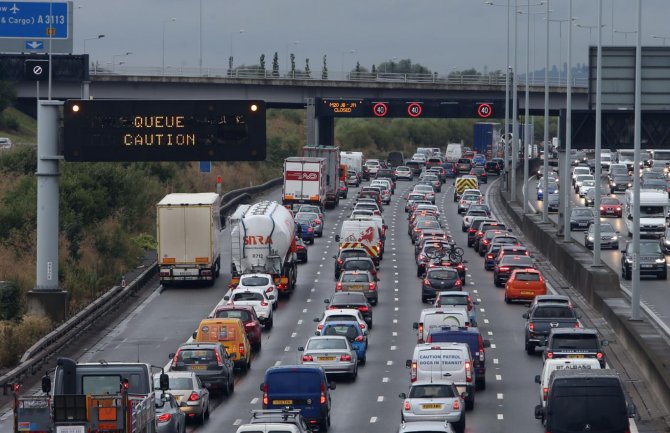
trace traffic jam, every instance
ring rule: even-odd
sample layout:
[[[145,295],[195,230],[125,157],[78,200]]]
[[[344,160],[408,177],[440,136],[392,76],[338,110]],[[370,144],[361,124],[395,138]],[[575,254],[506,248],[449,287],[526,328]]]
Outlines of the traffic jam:
[[[277,363],[264,371],[251,404],[256,405],[227,431],[277,433],[325,432],[346,413],[335,414],[334,400],[348,398],[335,390],[340,383],[352,394],[360,373],[365,373],[370,355],[383,350],[373,328],[388,325],[375,319],[375,309],[394,300],[391,281],[381,279],[381,269],[392,267],[383,258],[389,253],[390,209],[394,206],[406,215],[408,237],[401,247],[414,256],[417,285],[409,288],[421,313],[412,322],[413,347],[393,347],[388,365],[399,364],[405,367],[404,391],[397,394],[396,432],[469,432],[466,421],[476,409],[476,401],[492,379],[485,351],[495,347],[479,294],[467,283],[472,269],[481,266],[490,277],[490,284],[477,284],[477,290],[499,293],[505,304],[525,304],[523,337],[526,356],[541,357],[544,363],[533,379],[537,385],[536,407],[528,409],[547,432],[566,432],[586,423],[599,432],[601,422],[625,427],[634,411],[615,372],[609,371],[603,348],[608,344],[595,330],[584,327],[569,297],[552,293],[530,250],[510,227],[495,216],[481,187],[501,174],[505,161],[479,154],[461,145],[449,145],[447,149],[421,148],[407,161],[400,152],[391,152],[386,160],[364,159],[362,152],[342,152],[337,148],[305,147],[302,157],[286,157],[281,198],[240,205],[226,218],[225,225],[230,231],[230,245],[221,245],[207,234],[224,224],[212,215],[218,199],[207,194],[169,195],[159,205],[159,229],[170,232],[160,247],[162,285],[180,288],[200,281],[212,285],[225,265],[216,251],[230,247],[230,281],[221,299],[200,322],[189,339],[171,352],[163,372],[149,373],[153,383],[141,391],[133,381],[118,391],[103,380],[74,392],[80,394],[119,394],[119,402],[133,402],[133,410],[114,412],[114,421],[126,426],[153,412],[156,428],[137,431],[179,433],[213,423],[212,412],[221,398],[235,399],[236,386],[268,343],[282,302],[288,302],[302,289],[297,279],[304,265],[320,258],[309,255],[314,244],[335,242],[338,252],[332,256],[332,288],[318,316],[311,318],[314,334],[291,349],[298,352],[293,363]],[[189,220],[206,221],[204,243],[188,269],[178,254],[189,241],[174,235]],[[114,403],[92,405],[97,395],[80,402],[92,416],[86,418],[86,431],[104,432]],[[65,364],[57,366],[53,389],[67,389]],[[339,207],[344,216],[338,227],[326,227],[326,214]],[[104,365],[108,375],[116,377],[132,363]],[[70,363],[68,368],[80,375],[88,364]],[[156,410],[140,413],[140,396]],[[457,213],[447,215],[446,202],[452,201]],[[26,410],[19,422],[36,422]],[[67,425],[67,419],[53,418],[53,425]]]

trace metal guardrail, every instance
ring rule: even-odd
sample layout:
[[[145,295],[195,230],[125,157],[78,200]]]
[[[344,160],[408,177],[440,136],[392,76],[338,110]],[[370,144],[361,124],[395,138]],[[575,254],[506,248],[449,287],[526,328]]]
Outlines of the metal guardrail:
[[[7,395],[9,389],[13,383],[21,382],[22,378],[29,374],[33,375],[37,373],[45,362],[66,344],[89,327],[102,316],[108,313],[116,308],[129,297],[133,295],[153,279],[158,270],[158,266],[156,261],[125,287],[115,286],[96,299],[90,304],[31,346],[21,357],[18,365],[0,377],[0,386],[3,390],[3,394]],[[263,192],[281,184],[283,178],[279,177],[260,185],[243,188],[227,192],[222,197],[222,205],[220,210],[222,214],[245,199],[251,199],[252,195]]]
[[[491,74],[486,75],[450,73],[446,75],[431,73],[361,72],[327,71],[324,75],[324,71],[282,70],[275,71],[257,68],[235,69],[219,68],[167,67],[163,69],[159,67],[119,67],[112,70],[91,65],[90,75],[111,76],[117,75],[121,76],[184,77],[199,77],[245,79],[278,80],[340,81],[368,82],[413,83],[431,83],[447,85],[505,85],[505,75]],[[544,86],[544,74],[529,75],[529,86]],[[556,87],[567,87],[566,77],[555,77],[549,77],[549,85]],[[574,87],[583,88],[588,87],[588,78],[575,78],[571,81]],[[519,76],[519,82],[521,86],[525,85],[525,76]]]

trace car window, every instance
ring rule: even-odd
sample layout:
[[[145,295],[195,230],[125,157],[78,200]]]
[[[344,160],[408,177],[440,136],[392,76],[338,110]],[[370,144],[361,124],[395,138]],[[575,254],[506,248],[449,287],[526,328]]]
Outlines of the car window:
[[[170,390],[193,390],[194,388],[193,380],[189,377],[170,377]],[[154,377],[154,389],[160,389],[160,382],[159,377]]]
[[[241,280],[241,284],[245,286],[265,286],[269,284],[270,282],[269,278],[265,277],[256,276],[252,277],[243,277]]]
[[[443,385],[434,385],[429,385],[413,386],[410,391],[409,398],[451,398],[456,396],[453,390],[453,386]]]
[[[573,349],[587,349],[598,348],[598,339],[596,335],[588,334],[581,335],[578,334],[562,336],[560,335],[553,337],[553,342],[552,344],[555,349],[562,349],[566,350]]]
[[[329,316],[328,315],[325,319],[325,323],[326,322],[345,321],[343,322],[350,321],[348,322],[356,321],[355,317],[351,315],[342,315],[334,314]]]
[[[661,254],[660,244],[656,243],[652,243],[646,242],[644,243],[640,243],[640,253],[643,254]]]
[[[186,364],[194,364],[211,363],[216,362],[216,355],[214,349],[186,349],[178,351],[177,361]]]
[[[516,277],[517,280],[522,281],[540,281],[540,276],[538,273],[522,272],[521,273],[517,272]]]
[[[313,350],[336,349],[347,349],[347,345],[345,340],[339,339],[314,339],[309,341],[307,345],[306,350]]]
[[[354,325],[333,325],[325,328],[322,335],[343,336],[350,340],[350,341],[354,339],[359,336],[358,328]]]
[[[532,267],[533,263],[531,258],[526,256],[507,256],[503,258],[501,265],[523,266]]]
[[[262,295],[262,294],[255,292],[237,292],[239,293],[234,293],[232,297],[233,301],[263,301],[264,299]]]
[[[221,310],[217,311],[215,317],[218,318],[236,318],[241,320],[244,322],[250,321],[251,319],[250,313],[246,311],[236,310]]]
[[[340,258],[344,259],[352,257],[364,257],[368,254],[364,251],[348,250],[344,250],[340,252]]]
[[[349,274],[345,273],[342,277],[341,282],[369,282],[369,277],[367,273],[353,274]]]
[[[440,295],[439,298],[440,305],[468,305],[467,297],[465,296],[453,295]]]
[[[351,260],[344,263],[344,269],[347,270],[367,270],[372,269],[373,265],[370,262],[362,260]]]
[[[450,280],[457,279],[458,277],[457,271],[453,270],[445,269],[438,270],[430,270],[427,274],[426,278],[431,279],[446,280]]]
[[[555,306],[543,306],[535,309],[533,316],[535,318],[574,318],[574,314],[571,308],[567,308]]]

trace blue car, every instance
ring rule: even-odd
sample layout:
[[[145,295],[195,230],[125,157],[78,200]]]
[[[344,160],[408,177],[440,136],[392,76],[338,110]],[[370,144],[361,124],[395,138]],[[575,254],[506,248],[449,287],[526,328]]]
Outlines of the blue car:
[[[472,158],[473,166],[484,166],[484,165],[486,162],[486,157],[483,155],[478,155],[480,154],[476,155]]]
[[[315,234],[314,229],[306,224],[297,223],[296,221],[295,225],[296,229],[295,229],[297,237],[303,240],[304,244],[314,244]]]
[[[553,194],[558,192],[558,186],[554,183],[550,183],[549,182],[548,187],[549,194]],[[543,192],[543,186],[541,186],[537,188],[537,200],[543,200],[544,193]]]
[[[345,336],[349,341],[353,349],[356,350],[358,359],[360,364],[363,365],[366,363],[366,354],[368,343],[368,332],[361,329],[356,322],[338,321],[325,323],[319,335],[326,335]]]

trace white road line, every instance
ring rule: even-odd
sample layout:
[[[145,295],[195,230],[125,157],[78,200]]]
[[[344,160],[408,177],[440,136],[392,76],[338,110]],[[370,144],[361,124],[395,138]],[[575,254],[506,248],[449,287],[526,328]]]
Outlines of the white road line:
[[[394,283],[397,284],[399,283],[399,280],[394,280]]]
[[[291,338],[294,338],[298,335],[296,334],[298,333],[294,332],[291,334]]]
[[[274,365],[274,366],[278,366],[281,365],[282,361],[276,361]]]
[[[501,381],[502,380],[502,376],[501,375],[497,375],[495,376],[497,381]]]
[[[387,377],[383,377],[382,380],[383,383],[387,383],[389,382],[389,378]]]
[[[473,289],[473,293],[476,293],[474,294],[478,293],[478,291],[476,288],[474,291]]]
[[[503,420],[504,418],[503,419],[503,414],[497,414],[497,419],[499,420]]]
[[[503,398],[503,393],[497,393],[497,398],[498,400],[502,400]]]
[[[315,288],[311,288],[310,291],[311,292],[315,292]]]
[[[371,417],[370,419],[370,423],[376,423],[377,421],[377,417]]]
[[[322,273],[319,271],[318,270],[316,274],[319,275]]]
[[[398,311],[399,309],[399,307],[394,307],[394,311]]]
[[[488,319],[484,319],[484,323],[487,324],[489,324],[489,320]],[[308,301],[309,303],[309,300]]]
[[[491,336],[493,335],[493,332],[492,331],[488,331],[488,335]]]
[[[484,308],[480,308],[480,312],[484,313],[485,311],[485,309]],[[480,298],[479,300],[478,298],[478,302],[481,302]]]
[[[398,335],[396,331],[393,331],[392,334],[392,336],[396,337]]]
[[[377,398],[377,402],[383,402],[384,400],[384,396],[378,396]]]
[[[491,343],[490,346],[491,349],[495,349],[496,348],[496,344],[495,343]]]
[[[303,321],[301,318],[300,320],[298,320],[297,324],[300,325],[304,322]]]
[[[242,419],[236,419],[233,423],[233,425],[237,426],[241,424],[242,423]]]
[[[388,360],[387,362],[387,366],[389,366],[393,365],[393,361],[392,360]]]
[[[311,298],[309,298],[305,301],[308,303],[311,303]],[[486,323],[488,323],[487,321]]]
[[[498,364],[499,363],[499,359],[498,358],[494,358],[493,361],[494,364]]]
[[[305,313],[309,310],[305,309],[302,309],[304,310],[301,312]]]
[[[394,298],[394,301],[397,302],[399,301],[399,298]]]
[[[390,346],[390,350],[393,351],[395,351],[397,348],[397,346]]]
[[[397,319],[393,319],[393,323],[396,324],[398,323]]]
[[[255,398],[253,398],[250,402],[251,405],[255,405],[258,401],[259,400],[256,396]]]
[[[286,352],[290,351],[290,346],[286,346],[284,349],[285,353]]]

